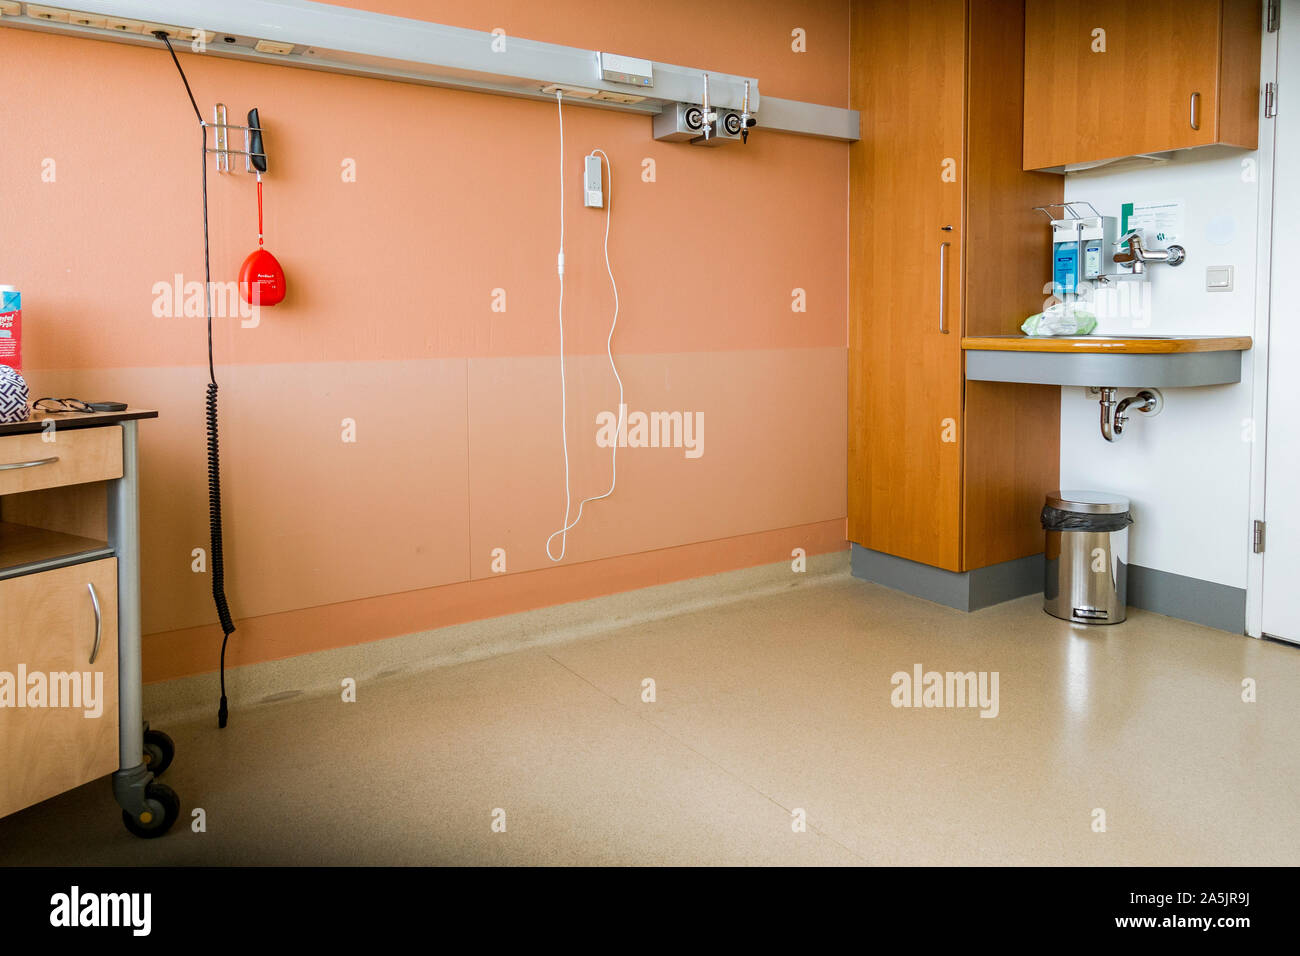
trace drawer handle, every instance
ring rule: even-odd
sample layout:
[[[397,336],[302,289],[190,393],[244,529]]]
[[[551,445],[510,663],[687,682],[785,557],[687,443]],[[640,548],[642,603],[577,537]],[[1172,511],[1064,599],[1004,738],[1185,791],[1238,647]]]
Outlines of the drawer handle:
[[[1192,92],[1190,100],[1190,115],[1189,119],[1191,128],[1195,130],[1200,130],[1200,115],[1199,117],[1200,96],[1200,92]]]
[[[100,650],[102,634],[102,616],[100,603],[93,582],[87,582],[95,617],[95,636],[94,643],[88,664],[94,665]]]
[[[0,471],[14,470],[40,466],[56,463],[60,460],[58,456],[44,459],[12,463],[0,464]]]

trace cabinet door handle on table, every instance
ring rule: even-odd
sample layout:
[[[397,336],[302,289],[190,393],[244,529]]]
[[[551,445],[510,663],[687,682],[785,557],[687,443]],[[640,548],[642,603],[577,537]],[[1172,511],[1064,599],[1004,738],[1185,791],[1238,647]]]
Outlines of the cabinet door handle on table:
[[[95,633],[93,646],[88,663],[94,665],[100,650],[102,635],[102,615],[100,603],[93,582],[87,583],[95,618]]]

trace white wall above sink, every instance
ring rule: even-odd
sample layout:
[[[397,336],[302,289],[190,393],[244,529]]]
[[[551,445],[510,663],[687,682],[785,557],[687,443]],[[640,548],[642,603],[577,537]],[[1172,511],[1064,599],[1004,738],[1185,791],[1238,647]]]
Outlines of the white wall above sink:
[[[1061,486],[1121,492],[1132,498],[1135,522],[1130,539],[1130,563],[1245,589],[1250,539],[1252,360],[1247,352],[1241,384],[1165,391],[1166,407],[1156,419],[1136,416],[1120,442],[1108,443],[1099,434],[1097,401],[1080,388],[1062,388]],[[1153,263],[1147,270],[1150,313],[1134,321],[1134,315],[1099,315],[1098,334],[1255,334],[1258,224],[1261,179],[1257,152],[1216,148],[1179,153],[1168,165],[1071,173],[1065,178],[1066,201],[1090,200],[1103,214],[1119,216],[1123,202],[1182,199],[1185,228],[1179,243],[1187,249],[1187,262],[1175,268]],[[1234,291],[1206,292],[1206,266],[1234,265]]]
[[[1186,248],[1187,260],[1175,268],[1159,263],[1148,264],[1145,278],[1119,278],[1100,288],[1098,304],[1150,306],[1142,311],[1126,308],[1118,315],[1099,308],[1099,334],[1252,334],[1255,318],[1256,231],[1259,196],[1258,153],[1212,146],[1205,149],[1173,154],[1174,160],[1164,165],[1122,168],[1110,173],[1105,168],[1066,175],[1065,201],[1089,201],[1103,214],[1119,217],[1123,202],[1182,200],[1184,211],[1184,231],[1178,243]],[[1235,266],[1234,290],[1206,292],[1206,268],[1225,265]],[[1164,245],[1148,235],[1147,246],[1160,250]]]

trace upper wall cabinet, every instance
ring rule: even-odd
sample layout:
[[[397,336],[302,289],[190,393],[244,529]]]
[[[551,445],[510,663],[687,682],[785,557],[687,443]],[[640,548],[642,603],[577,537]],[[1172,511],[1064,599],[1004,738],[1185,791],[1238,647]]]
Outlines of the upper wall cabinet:
[[[1182,0],[1177,4],[1156,0],[1026,0],[1023,168],[1061,170],[1066,167],[1143,154],[1215,144],[1254,149],[1257,145],[1261,28],[1264,14],[1262,0]]]

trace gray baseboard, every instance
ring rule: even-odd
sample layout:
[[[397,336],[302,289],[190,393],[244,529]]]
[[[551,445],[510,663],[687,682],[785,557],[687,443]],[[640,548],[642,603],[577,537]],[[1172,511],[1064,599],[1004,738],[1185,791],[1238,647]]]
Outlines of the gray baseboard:
[[[1044,581],[1043,555],[1037,555],[967,572],[951,572],[851,544],[851,568],[853,576],[963,611],[972,611],[1026,595],[1042,593]],[[1245,633],[1246,590],[1136,565],[1127,566],[1127,601],[1133,607],[1238,634]]]
[[[1128,570],[1127,599],[1130,606],[1239,634],[1245,633],[1246,607],[1246,590],[1147,567],[1129,565]]]
[[[854,576],[963,611],[972,611],[1026,595],[1042,592],[1044,577],[1043,555],[1039,554],[967,572],[952,572],[851,544],[851,568]]]
[[[808,556],[805,571],[794,572],[790,560],[632,590],[409,634],[227,669],[226,677],[232,712],[303,695],[338,694],[342,676],[353,677],[358,684],[588,638],[602,639],[621,629],[697,611],[750,601],[764,596],[789,593],[791,588],[817,587],[847,581],[849,572],[844,551]],[[191,720],[211,720],[216,676],[212,671],[144,686],[145,711],[156,726]]]

